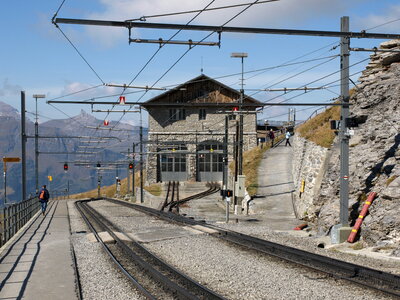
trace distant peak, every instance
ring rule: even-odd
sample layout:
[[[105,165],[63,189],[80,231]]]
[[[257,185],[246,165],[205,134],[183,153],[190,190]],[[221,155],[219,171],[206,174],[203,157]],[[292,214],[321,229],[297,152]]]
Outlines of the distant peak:
[[[20,116],[20,115],[17,109],[16,109],[10,105],[4,102],[0,101],[0,116],[9,117],[19,118]]]

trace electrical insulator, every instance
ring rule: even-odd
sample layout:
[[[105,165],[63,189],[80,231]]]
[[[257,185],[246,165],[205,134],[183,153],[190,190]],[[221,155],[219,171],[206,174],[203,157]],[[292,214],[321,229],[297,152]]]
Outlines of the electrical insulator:
[[[132,170],[133,168],[133,163],[129,163],[129,169]]]
[[[64,165],[64,171],[68,171],[68,165],[66,162]]]
[[[119,99],[119,104],[124,105],[126,101],[126,100],[125,96],[120,96]]]
[[[109,124],[109,120],[104,120],[104,126],[108,126]]]

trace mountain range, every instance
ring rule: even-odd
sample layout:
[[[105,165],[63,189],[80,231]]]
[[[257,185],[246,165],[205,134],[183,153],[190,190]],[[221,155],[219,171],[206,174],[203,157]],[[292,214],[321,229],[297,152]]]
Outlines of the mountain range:
[[[126,177],[129,158],[126,156],[128,149],[132,149],[132,143],[139,143],[139,126],[134,126],[121,122],[117,124],[110,122],[109,126],[104,126],[103,121],[98,119],[82,110],[80,114],[67,119],[57,119],[44,122],[39,124],[39,185],[48,184],[51,192],[64,191],[69,187],[70,194],[86,191],[97,187],[98,174],[97,163],[101,163],[100,173],[103,186],[115,183],[116,175],[120,178]],[[0,157],[21,157],[21,116],[18,110],[0,100]],[[26,133],[28,137],[26,145],[27,191],[28,196],[35,194],[35,145],[33,136],[35,131],[34,123],[26,117]],[[22,170],[20,163],[7,163],[7,202],[16,202],[22,199],[21,179]],[[4,177],[0,185],[0,207],[4,204]],[[64,171],[64,163],[68,163],[68,172]],[[143,128],[144,139],[147,135],[147,128]],[[120,161],[120,166],[113,165],[116,161]],[[53,181],[48,181],[50,175]],[[1,168],[4,162],[1,160]]]

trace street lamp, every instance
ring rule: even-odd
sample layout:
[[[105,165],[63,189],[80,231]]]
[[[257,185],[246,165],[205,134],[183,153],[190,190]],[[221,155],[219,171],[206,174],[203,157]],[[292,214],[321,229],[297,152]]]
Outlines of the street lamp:
[[[240,102],[239,109],[239,122],[237,128],[237,136],[236,143],[237,151],[236,151],[238,158],[236,162],[235,173],[235,179],[236,185],[238,182],[238,175],[243,175],[243,124],[244,122],[243,117],[242,108],[244,97],[244,58],[249,56],[247,53],[239,52],[230,53],[232,58],[241,58],[241,64],[242,68],[241,77],[241,84],[240,95],[239,104]],[[234,203],[235,209],[235,214],[237,214],[238,197],[235,195]]]
[[[34,93],[33,98],[35,98],[36,113],[35,114],[35,181],[36,195],[38,195],[39,190],[39,186],[38,179],[39,175],[38,162],[39,158],[38,141],[39,136],[38,129],[38,114],[37,103],[37,99],[47,97],[43,94],[35,94]]]

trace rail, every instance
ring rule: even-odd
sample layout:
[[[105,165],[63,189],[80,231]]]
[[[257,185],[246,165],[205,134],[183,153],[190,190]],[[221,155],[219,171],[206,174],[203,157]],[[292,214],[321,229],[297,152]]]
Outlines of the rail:
[[[202,225],[216,231],[211,235],[216,237],[252,250],[270,255],[298,265],[324,273],[336,278],[345,280],[361,286],[385,293],[391,296],[400,297],[400,275],[389,273],[382,271],[340,260],[295,248],[273,242],[215,226],[178,215],[164,212],[147,207],[141,206],[135,204],[117,200],[110,198],[102,198],[105,200],[115,203],[167,220],[189,225]]]
[[[35,214],[40,208],[40,204],[37,197],[32,197],[28,199],[21,202],[8,205],[2,209],[2,216],[0,216],[0,248],[15,235]]]

